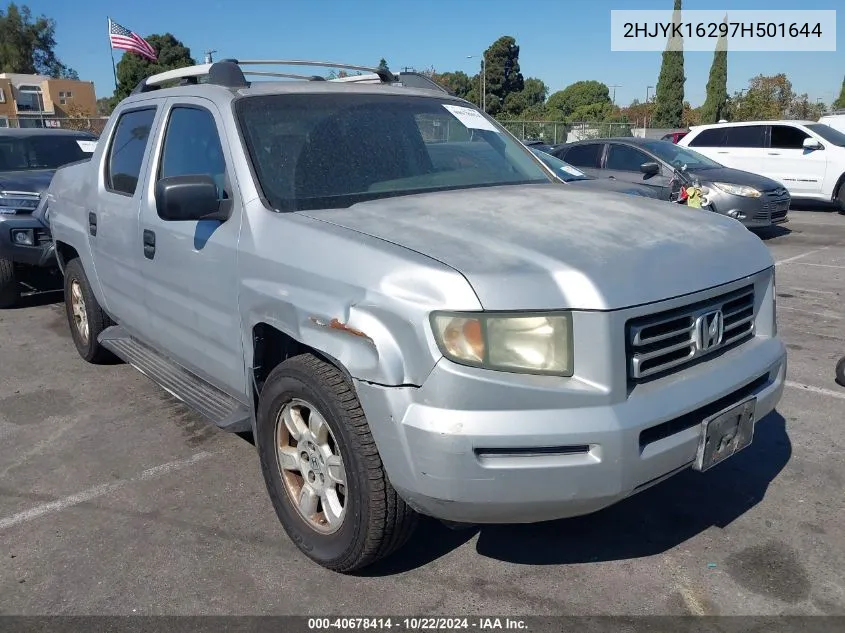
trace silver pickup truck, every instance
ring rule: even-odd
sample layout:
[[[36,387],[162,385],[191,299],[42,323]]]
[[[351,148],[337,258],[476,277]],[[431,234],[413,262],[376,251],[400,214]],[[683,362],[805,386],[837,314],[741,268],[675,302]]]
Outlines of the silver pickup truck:
[[[457,523],[535,522],[590,513],[613,504],[687,468],[704,471],[750,445],[755,425],[774,409],[782,393],[786,364],[785,345],[777,338],[774,261],[761,241],[733,219],[650,199],[563,187],[528,149],[473,105],[438,90],[409,86],[384,69],[370,81],[335,81],[288,73],[270,81],[247,82],[250,62],[225,61],[158,74],[144,81],[113,112],[90,162],[59,169],[48,191],[49,219],[64,279],[68,321],[79,354],[92,363],[120,357],[223,429],[253,432],[268,493],[286,533],[307,556],[329,569],[346,572],[364,567],[400,548],[422,514]],[[496,151],[473,152],[478,143]]]

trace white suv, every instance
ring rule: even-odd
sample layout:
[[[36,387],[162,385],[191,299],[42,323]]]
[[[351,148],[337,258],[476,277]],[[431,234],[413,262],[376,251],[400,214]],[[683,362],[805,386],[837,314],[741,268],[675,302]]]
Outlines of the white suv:
[[[679,141],[679,145],[690,147],[724,165],[762,175],[781,182],[793,198],[836,201],[845,209],[845,134],[825,124],[808,121],[757,121],[693,126],[689,133]]]

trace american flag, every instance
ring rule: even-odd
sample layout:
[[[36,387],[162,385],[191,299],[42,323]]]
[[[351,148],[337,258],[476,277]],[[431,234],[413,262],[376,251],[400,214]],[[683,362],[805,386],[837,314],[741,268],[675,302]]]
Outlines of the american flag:
[[[135,33],[113,21],[109,17],[109,36],[112,48],[130,51],[142,56],[152,61],[156,61],[157,57],[155,49],[145,40]]]

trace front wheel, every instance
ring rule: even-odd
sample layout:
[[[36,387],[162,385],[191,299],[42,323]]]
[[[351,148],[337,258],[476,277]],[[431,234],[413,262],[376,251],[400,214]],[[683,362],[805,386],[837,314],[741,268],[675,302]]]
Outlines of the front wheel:
[[[98,338],[101,332],[113,324],[95,298],[82,265],[79,259],[73,259],[66,265],[64,279],[64,290],[66,313],[73,340],[80,356],[90,363],[99,364],[113,362],[116,357],[99,343]]]
[[[352,385],[337,368],[309,353],[285,360],[271,372],[262,389],[259,401],[257,444],[265,483],[279,519],[289,537],[305,555],[326,568],[344,573],[363,568],[390,554],[405,544],[416,526],[418,515],[406,505],[390,484],[366,419]]]
[[[20,287],[15,270],[14,264],[10,259],[0,258],[0,308],[10,308],[17,304],[20,297]]]

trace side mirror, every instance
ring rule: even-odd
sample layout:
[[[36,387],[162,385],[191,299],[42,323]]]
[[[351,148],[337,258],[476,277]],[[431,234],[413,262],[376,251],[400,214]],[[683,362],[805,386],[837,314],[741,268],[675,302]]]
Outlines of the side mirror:
[[[656,162],[647,162],[640,165],[640,170],[644,175],[652,176],[658,174],[660,170],[660,165]]]
[[[809,137],[804,139],[803,144],[804,149],[816,150],[822,148],[822,144],[816,139],[812,137]]]
[[[217,185],[210,176],[198,174],[163,178],[157,182],[155,190],[156,208],[159,216],[166,221],[196,221],[213,219],[223,221],[227,220],[229,215],[222,207],[221,202],[218,197]]]

